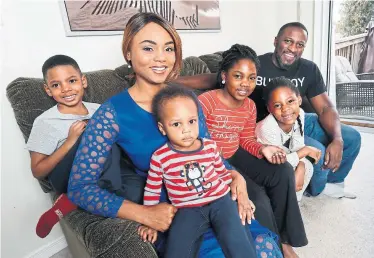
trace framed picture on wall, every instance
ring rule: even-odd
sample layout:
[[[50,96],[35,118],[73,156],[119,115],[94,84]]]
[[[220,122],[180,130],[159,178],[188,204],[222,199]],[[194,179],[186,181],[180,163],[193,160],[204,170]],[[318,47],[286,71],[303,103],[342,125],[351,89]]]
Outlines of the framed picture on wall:
[[[73,0],[60,1],[60,7],[62,12],[62,16],[67,36],[105,35],[109,35],[122,34],[126,24],[131,16],[139,12],[152,12],[158,14],[173,24],[176,29],[180,31],[198,31],[202,32],[213,31],[220,31],[220,21],[219,0],[192,1],[186,0],[93,0],[89,1]]]

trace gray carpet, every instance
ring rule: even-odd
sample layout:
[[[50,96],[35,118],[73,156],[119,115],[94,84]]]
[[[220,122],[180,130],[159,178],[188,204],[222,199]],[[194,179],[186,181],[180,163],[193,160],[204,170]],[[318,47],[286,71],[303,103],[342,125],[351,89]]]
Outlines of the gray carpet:
[[[308,247],[298,248],[297,252],[301,258],[374,258],[374,168],[374,134],[361,132],[362,140],[362,148],[351,172],[346,181],[346,190],[350,192],[354,193],[358,196],[356,200],[344,199],[337,200],[325,196],[321,196],[314,198],[303,198],[300,205],[309,241]]]
[[[361,151],[351,172],[346,181],[346,190],[356,194],[358,198],[354,200],[344,199],[337,200],[325,196],[321,196],[314,198],[303,197],[300,205],[309,241],[308,246],[296,250],[301,258],[374,258],[374,149],[374,130],[370,129],[361,129],[362,141],[362,146]],[[71,254],[65,249],[51,257],[53,258],[71,258]]]

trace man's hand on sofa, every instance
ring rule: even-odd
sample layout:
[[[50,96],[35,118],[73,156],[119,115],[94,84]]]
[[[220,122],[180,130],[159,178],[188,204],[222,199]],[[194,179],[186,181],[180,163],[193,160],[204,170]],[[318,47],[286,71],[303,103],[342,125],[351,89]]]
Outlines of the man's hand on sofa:
[[[214,89],[216,86],[217,82],[216,78],[217,74],[215,73],[208,73],[204,74],[199,74],[191,76],[182,76],[175,80],[176,83],[181,84],[190,88],[200,90],[205,90]]]

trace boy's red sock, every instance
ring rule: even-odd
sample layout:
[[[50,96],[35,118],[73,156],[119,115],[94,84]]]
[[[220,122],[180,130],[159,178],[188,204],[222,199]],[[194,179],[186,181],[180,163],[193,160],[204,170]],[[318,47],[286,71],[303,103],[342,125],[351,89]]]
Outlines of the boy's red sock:
[[[55,202],[51,209],[50,209],[41,216],[37,224],[36,229],[36,233],[39,237],[43,238],[47,236],[50,232],[53,227],[60,219],[68,214],[72,211],[78,208],[77,207],[77,206],[71,202],[65,194],[61,194]]]

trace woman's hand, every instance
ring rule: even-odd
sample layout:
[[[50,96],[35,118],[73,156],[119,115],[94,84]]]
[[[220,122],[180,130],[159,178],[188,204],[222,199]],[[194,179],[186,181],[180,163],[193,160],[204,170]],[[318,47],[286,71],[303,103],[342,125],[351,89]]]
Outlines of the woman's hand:
[[[260,152],[268,161],[269,162],[273,164],[281,164],[286,162],[286,155],[285,151],[281,148],[276,146],[269,145],[265,146],[265,144],[260,150]]]
[[[142,225],[140,227],[139,225],[138,232],[139,236],[141,237],[144,242],[148,242],[155,243],[155,242],[157,239],[157,231],[155,229]]]
[[[171,223],[174,216],[178,209],[170,204],[165,203],[161,203],[156,205],[150,206],[144,206],[146,210],[145,214],[143,215],[145,216],[143,224],[149,227],[158,231],[164,232],[165,231],[169,228]]]
[[[251,223],[251,219],[254,219],[255,206],[251,200],[248,197],[246,182],[243,176],[238,172],[234,170],[231,170],[232,178],[232,182],[230,185],[232,198],[235,202],[236,199],[238,204],[238,209],[239,215],[243,225],[245,225],[246,220],[249,225]]]

